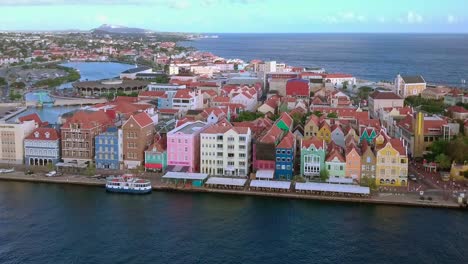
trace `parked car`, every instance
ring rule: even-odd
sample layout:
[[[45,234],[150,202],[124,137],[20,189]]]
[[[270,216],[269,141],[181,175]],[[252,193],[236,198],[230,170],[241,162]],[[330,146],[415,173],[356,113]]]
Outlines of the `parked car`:
[[[57,172],[56,171],[52,171],[46,174],[47,177],[52,177],[57,176]]]

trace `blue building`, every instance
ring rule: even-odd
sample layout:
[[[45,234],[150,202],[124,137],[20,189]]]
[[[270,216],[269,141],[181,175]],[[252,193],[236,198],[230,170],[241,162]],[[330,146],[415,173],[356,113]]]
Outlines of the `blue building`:
[[[60,137],[58,132],[54,128],[46,127],[37,128],[29,135],[24,139],[24,146],[25,164],[31,166],[54,166],[60,159]]]
[[[169,90],[167,91],[166,92],[166,96],[164,97],[159,97],[158,100],[158,109],[172,109],[172,100],[177,91],[175,90]]]
[[[123,161],[123,156],[122,149],[123,151],[122,134],[122,130],[115,127],[109,127],[106,132],[100,134],[95,137],[95,161],[97,169],[120,169]]]
[[[288,132],[277,146],[276,145],[275,179],[286,180],[292,180],[294,173],[294,166],[295,146],[296,144],[294,135],[290,132]]]

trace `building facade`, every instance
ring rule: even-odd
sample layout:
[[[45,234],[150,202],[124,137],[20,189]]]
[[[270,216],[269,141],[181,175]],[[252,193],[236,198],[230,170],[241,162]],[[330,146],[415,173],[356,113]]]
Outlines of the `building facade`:
[[[24,164],[24,140],[36,127],[35,121],[31,120],[18,123],[0,123],[0,163],[17,164]]]
[[[117,170],[122,168],[123,156],[123,135],[122,130],[115,127],[109,127],[105,132],[101,133],[95,137],[95,164],[97,169],[112,169]]]
[[[60,159],[60,139],[59,134],[56,129],[45,127],[38,127],[33,132],[24,139],[25,164],[31,166],[54,166]]]
[[[244,127],[233,127],[228,123],[213,125],[200,134],[200,172],[212,175],[239,177],[246,177],[250,174],[251,150],[251,132],[250,128]]]
[[[81,164],[89,162],[92,162],[95,157],[95,136],[107,130],[108,127],[113,125],[113,118],[104,111],[78,111],[65,121],[61,128],[61,145],[62,159],[67,163],[71,162]]]
[[[408,159],[406,155],[406,151],[401,141],[397,139],[390,139],[386,138],[383,142],[376,142],[376,184],[378,185],[407,186],[408,170]]]
[[[200,134],[206,127],[206,123],[199,121],[194,122],[188,122],[174,129],[167,133],[167,147],[168,169],[169,171],[180,170],[191,172],[199,172],[200,166]]]
[[[137,114],[133,115],[124,123],[122,127],[123,135],[123,146],[124,166],[128,168],[135,168],[139,166],[142,166],[145,159],[145,150],[153,143],[155,126],[150,116],[146,112],[142,112]]]
[[[325,149],[326,147],[324,141],[314,137],[313,138],[302,140],[301,145],[301,175],[308,180],[319,177],[321,170],[325,168],[325,163],[326,153]]]
[[[395,93],[404,98],[408,97],[409,96],[417,96],[421,94],[426,88],[426,83],[423,77],[421,76],[401,76],[399,73],[395,79],[395,83],[394,92]]]
[[[276,151],[275,176],[276,179],[287,180],[291,180],[294,176],[294,162],[296,145],[296,141],[294,135],[290,132],[288,132],[276,147]]]

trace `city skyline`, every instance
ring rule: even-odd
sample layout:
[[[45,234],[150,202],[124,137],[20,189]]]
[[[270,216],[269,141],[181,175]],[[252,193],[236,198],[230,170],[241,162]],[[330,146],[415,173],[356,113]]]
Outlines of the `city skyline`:
[[[358,33],[468,33],[468,20],[463,11],[468,4],[461,0],[451,0],[442,5],[437,1],[427,1],[417,0],[409,2],[401,0],[393,1],[359,1],[355,0],[345,1],[336,0],[322,1],[293,0],[286,4],[279,0],[181,0],[177,1],[163,0],[100,0],[94,1],[84,0],[80,1],[72,0],[0,0],[3,12],[0,18],[0,30],[67,30],[72,29],[89,30],[103,24],[109,24],[143,28],[152,30],[168,32],[236,33]]]

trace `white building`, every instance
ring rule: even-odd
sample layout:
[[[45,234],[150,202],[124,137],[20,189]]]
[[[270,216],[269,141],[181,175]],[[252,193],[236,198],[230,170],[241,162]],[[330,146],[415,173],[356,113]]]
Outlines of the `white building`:
[[[200,134],[200,164],[201,172],[213,175],[227,176],[246,177],[250,174],[249,167],[251,159],[251,132],[250,128],[242,127],[234,127],[228,123],[224,123],[222,124],[213,125]]]
[[[148,87],[148,91],[168,91],[173,90],[186,89],[186,85],[170,84],[152,83],[151,83],[146,87]]]
[[[21,123],[0,123],[0,163],[19,164],[23,164],[24,160],[24,140],[36,127],[36,122],[32,120],[30,121],[25,121]]]
[[[265,72],[269,73],[273,72],[277,72],[277,66],[276,61],[267,61],[269,62],[265,62]]]
[[[186,111],[188,110],[201,109],[203,108],[203,96],[200,90],[192,91],[189,89],[182,89],[177,91],[172,99],[172,108],[175,109]]]
[[[175,75],[179,74],[179,66],[172,64],[170,65],[169,66],[169,75]]]

